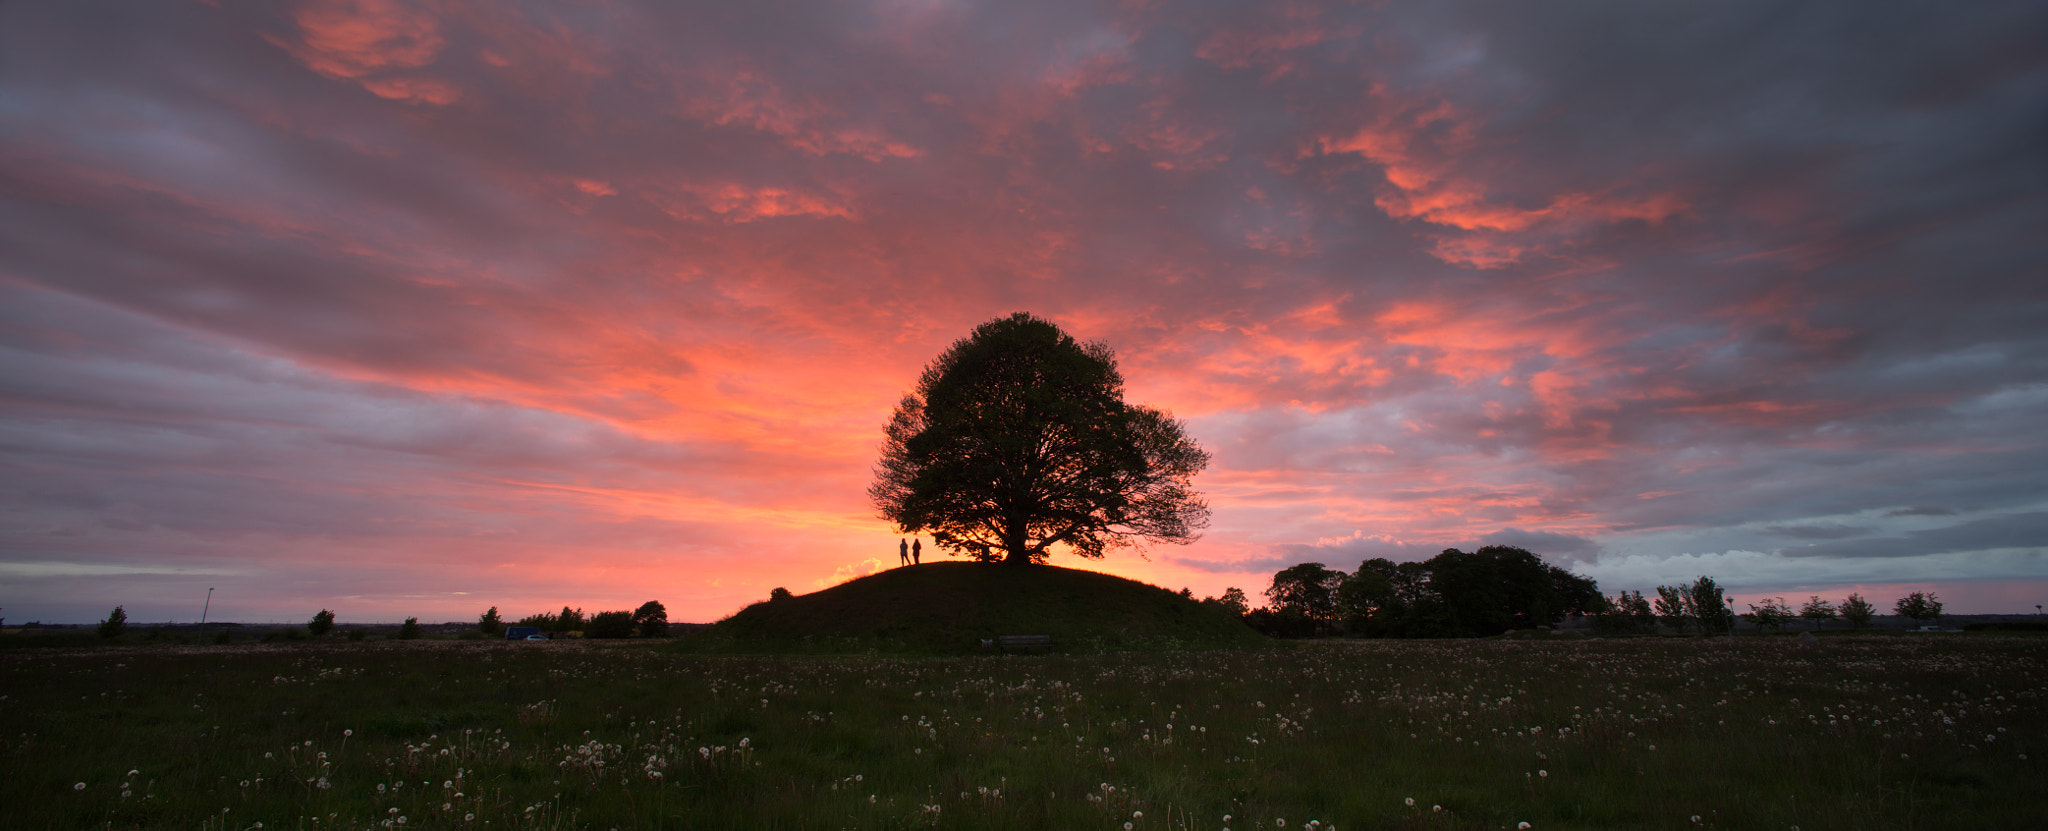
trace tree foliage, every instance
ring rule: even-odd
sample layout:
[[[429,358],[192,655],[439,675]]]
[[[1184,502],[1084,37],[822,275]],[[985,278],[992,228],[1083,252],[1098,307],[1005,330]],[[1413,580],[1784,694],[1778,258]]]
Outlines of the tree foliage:
[[[982,324],[968,337],[957,341],[926,368],[913,392],[902,399],[889,422],[870,497],[879,512],[906,533],[928,533],[938,548],[986,562],[1043,563],[1060,544],[1084,558],[1100,558],[1110,549],[1149,542],[1187,544],[1208,521],[1208,508],[1191,484],[1209,458],[1167,413],[1123,402],[1123,381],[1110,348],[1101,343],[1081,344],[1047,321],[1019,313]]]
[[[1781,598],[1773,599],[1767,598],[1756,604],[1747,604],[1751,611],[1741,617],[1750,622],[1760,630],[1767,628],[1780,632],[1786,622],[1795,618],[1792,608]]]
[[[1450,548],[1424,562],[1395,563],[1384,558],[1367,559],[1350,575],[1311,562],[1291,567],[1275,575],[1273,588],[1267,591],[1273,607],[1254,612],[1248,620],[1267,634],[1290,636],[1313,634],[1339,622],[1346,633],[1375,637],[1428,637],[1493,635],[1511,628],[1554,624],[1567,615],[1593,614],[1607,606],[1595,582],[1548,564],[1532,552],[1509,546],[1488,546],[1470,553]]]
[[[420,638],[423,632],[416,617],[407,617],[397,633],[396,638],[407,640]]]
[[[1843,602],[1840,608],[1840,616],[1855,628],[1862,628],[1869,625],[1875,613],[1875,607],[1857,593],[1851,593]]]
[[[310,618],[307,628],[312,637],[322,637],[332,630],[335,618],[335,613],[324,608]]]
[[[598,612],[591,617],[585,630],[589,637],[599,639],[622,639],[631,637],[634,630],[633,612],[624,610]]]
[[[1897,615],[1921,622],[1938,620],[1943,611],[1943,605],[1933,593],[1914,591],[1896,601],[1894,611]]]
[[[632,620],[642,637],[667,637],[669,625],[667,612],[663,604],[655,600],[649,600],[632,613]]]
[[[1800,609],[1799,617],[1813,622],[1817,630],[1824,621],[1835,618],[1837,614],[1835,606],[1816,595],[1811,597]]]
[[[1235,615],[1241,617],[1251,612],[1246,593],[1241,588],[1233,587],[1227,587],[1221,596],[1212,598],[1204,598],[1204,603],[1214,604]]]
[[[495,636],[502,635],[505,629],[505,625],[501,618],[497,607],[492,606],[479,618],[479,629],[482,633]]]
[[[117,605],[103,621],[98,626],[98,633],[101,637],[108,638],[117,637],[125,632],[127,625],[127,617],[124,607]]]

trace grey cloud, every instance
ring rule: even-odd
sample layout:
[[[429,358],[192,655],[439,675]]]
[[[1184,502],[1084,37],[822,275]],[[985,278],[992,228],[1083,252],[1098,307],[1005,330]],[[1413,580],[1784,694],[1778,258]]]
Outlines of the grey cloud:
[[[1766,526],[1764,530],[1777,534],[1798,539],[1815,539],[1824,540],[1860,536],[1871,532],[1869,527],[1838,525],[1784,525]]]
[[[1778,550],[1779,555],[1791,557],[1860,557],[1893,558],[2013,548],[2040,551],[2048,550],[2048,512],[2029,512],[1989,517],[1934,529],[1926,529],[1889,537],[1837,541]]]
[[[1935,506],[1913,506],[1887,511],[1883,516],[1890,517],[1917,516],[1951,516],[1957,513],[1954,509]]]
[[[1504,528],[1479,538],[1481,545],[1499,545],[1523,548],[1552,561],[1588,562],[1596,558],[1601,552],[1600,546],[1592,540],[1579,536],[1550,532],[1525,530],[1517,528]]]

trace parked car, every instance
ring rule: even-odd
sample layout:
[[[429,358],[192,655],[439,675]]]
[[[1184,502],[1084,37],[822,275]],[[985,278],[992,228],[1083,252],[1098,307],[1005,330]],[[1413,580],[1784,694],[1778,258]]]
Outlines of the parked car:
[[[514,641],[525,640],[534,640],[545,641],[550,639],[540,628],[529,626],[513,626],[506,629],[506,639]]]

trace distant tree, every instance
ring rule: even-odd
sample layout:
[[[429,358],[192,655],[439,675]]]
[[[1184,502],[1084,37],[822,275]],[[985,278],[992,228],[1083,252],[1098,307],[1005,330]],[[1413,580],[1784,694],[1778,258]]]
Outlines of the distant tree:
[[[1938,620],[1943,611],[1943,606],[1935,594],[1914,591],[1896,601],[1894,610],[1897,615],[1921,622]]]
[[[907,533],[930,533],[937,547],[982,561],[1018,564],[1044,563],[1058,544],[1089,560],[1101,558],[1108,549],[1151,542],[1186,545],[1208,524],[1208,508],[1191,484],[1210,459],[1167,413],[1123,402],[1123,379],[1107,344],[1081,344],[1051,323],[1024,313],[983,323],[928,365],[913,392],[902,399],[888,424],[870,498],[881,514]]]
[[[1869,625],[1875,613],[1875,607],[1857,593],[1852,593],[1844,600],[1840,610],[1840,616],[1855,628],[1862,628]]]
[[[1684,634],[1694,621],[1688,608],[1687,594],[1684,588],[1659,585],[1656,589],[1658,595],[1654,602],[1656,617],[1661,624],[1677,630],[1680,634]]]
[[[1303,563],[1282,570],[1275,574],[1265,594],[1276,612],[1292,612],[1309,621],[1312,630],[1319,632],[1330,621],[1336,619],[1335,590],[1347,576],[1343,572],[1329,570],[1321,563]]]
[[[560,617],[552,613],[540,613],[527,616],[517,621],[516,625],[520,626],[537,628],[547,632],[555,632],[564,631],[560,624]]]
[[[327,634],[334,627],[335,613],[324,608],[310,618],[307,628],[309,633],[314,637],[321,637]]]
[[[1369,634],[1376,630],[1375,618],[1386,618],[1397,602],[1394,585],[1387,573],[1376,569],[1367,561],[1358,570],[1342,580],[1336,589],[1334,600],[1336,616],[1345,623],[1346,630],[1359,634]]]
[[[558,632],[582,631],[585,627],[585,615],[581,608],[572,609],[565,605],[557,617]]]
[[[788,600],[793,598],[793,594],[788,589],[781,587],[776,587],[770,591],[769,600],[772,602]]]
[[[650,600],[640,606],[633,614],[633,621],[642,637],[667,637],[669,623],[666,609],[659,601]]]
[[[1204,599],[1204,603],[1212,603],[1241,618],[1250,611],[1247,596],[1242,589],[1235,587],[1227,587],[1220,597]]]
[[[1812,596],[1800,609],[1799,616],[1814,623],[1815,629],[1819,629],[1824,621],[1835,618],[1837,614],[1836,607],[1817,596]]]
[[[1638,591],[1623,591],[1607,604],[1606,609],[1596,616],[1595,625],[1599,630],[1611,634],[1637,634],[1654,632],[1657,619],[1650,602]]]
[[[407,617],[397,633],[397,638],[407,640],[421,638],[422,632],[417,617]]]
[[[1783,625],[1794,617],[1790,608],[1781,598],[1775,599],[1765,598],[1758,604],[1747,604],[1751,612],[1741,617],[1749,621],[1760,630],[1768,627],[1774,631],[1782,631]]]
[[[1733,626],[1734,614],[1727,604],[1722,590],[1711,577],[1702,576],[1689,586],[1685,587],[1685,604],[1687,612],[1695,619],[1703,634],[1711,635],[1731,631]]]
[[[634,630],[633,613],[625,610],[598,612],[591,617],[585,631],[590,638],[607,639],[622,639],[631,637]]]
[[[123,607],[117,605],[108,616],[98,625],[98,634],[104,638],[111,638],[116,637],[124,633],[127,627],[127,616]]]
[[[484,634],[496,636],[504,633],[505,625],[496,606],[492,606],[479,618],[479,630]]]

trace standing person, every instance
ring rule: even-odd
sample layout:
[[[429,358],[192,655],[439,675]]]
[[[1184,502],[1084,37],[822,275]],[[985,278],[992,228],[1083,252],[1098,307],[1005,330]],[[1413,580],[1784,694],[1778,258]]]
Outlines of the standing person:
[[[899,537],[899,557],[900,565],[910,565],[910,556],[907,542]]]
[[[921,542],[913,539],[911,550],[911,561],[913,565],[919,563],[921,551]]]

